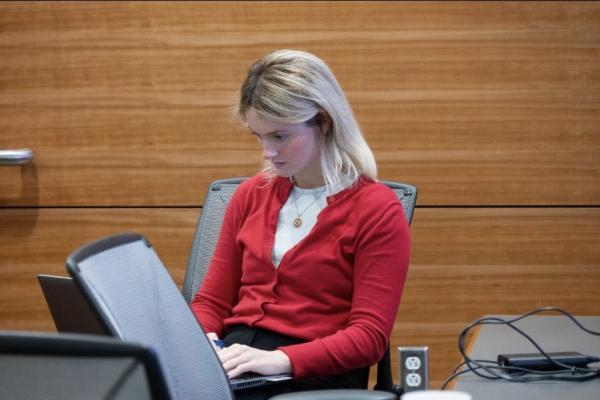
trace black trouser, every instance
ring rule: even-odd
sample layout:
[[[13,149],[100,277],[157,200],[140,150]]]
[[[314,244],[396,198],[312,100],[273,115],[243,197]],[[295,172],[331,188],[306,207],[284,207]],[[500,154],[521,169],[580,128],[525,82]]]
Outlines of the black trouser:
[[[278,394],[307,390],[313,390],[349,388],[361,388],[364,370],[364,368],[359,368],[340,374],[332,376],[297,379],[286,381],[276,384],[235,391],[235,395],[238,400],[252,400],[267,399]],[[243,344],[263,350],[273,350],[281,346],[296,344],[304,342],[302,340],[283,335],[270,331],[257,328],[253,328],[243,325],[239,325],[230,328],[226,333],[223,339],[225,346],[229,346],[235,343]]]

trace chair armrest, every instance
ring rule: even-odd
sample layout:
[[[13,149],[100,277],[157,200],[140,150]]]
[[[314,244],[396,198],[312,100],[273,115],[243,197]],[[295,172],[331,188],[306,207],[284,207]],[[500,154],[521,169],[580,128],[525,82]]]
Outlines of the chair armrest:
[[[398,400],[398,397],[394,393],[374,390],[350,389],[333,389],[331,390],[326,390],[304,391],[282,394],[272,397],[268,400]]]

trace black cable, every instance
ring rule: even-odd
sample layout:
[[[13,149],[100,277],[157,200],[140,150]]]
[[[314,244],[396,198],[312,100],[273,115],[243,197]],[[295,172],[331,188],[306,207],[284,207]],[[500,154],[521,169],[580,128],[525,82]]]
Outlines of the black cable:
[[[472,369],[471,369],[465,369],[460,371],[454,372],[445,380],[441,387],[441,390],[445,390],[448,384],[457,377],[463,374],[470,372],[472,372]],[[479,367],[474,367],[473,369],[479,369]],[[462,363],[463,365],[466,363]]]
[[[450,375],[444,382],[441,388],[443,391],[449,383],[457,377],[465,373],[470,372],[482,378],[494,380],[502,379],[514,382],[527,382],[547,380],[562,381],[584,381],[600,377],[600,369],[576,367],[564,364],[552,358],[530,336],[514,325],[514,323],[532,315],[550,311],[559,313],[567,317],[578,327],[591,335],[600,336],[600,332],[596,332],[586,328],[573,316],[567,311],[554,307],[541,307],[515,318],[508,320],[497,317],[486,317],[476,320],[465,327],[459,336],[458,345],[463,361],[456,366]],[[465,352],[465,342],[468,331],[479,325],[506,325],[528,340],[546,359],[562,369],[551,371],[541,371],[512,366],[500,366],[496,361],[486,360],[473,360]],[[597,361],[598,357],[589,357],[592,362]],[[459,371],[464,365],[468,368]]]
[[[530,376],[520,380],[506,379],[516,382],[527,382],[548,380],[561,381],[585,381],[597,378],[598,377],[598,373],[594,371],[574,377],[568,376],[564,377],[558,376],[562,374],[571,374],[571,370],[563,370],[559,371],[534,371],[542,376]],[[516,370],[522,370],[523,374],[528,374],[533,370],[515,367],[507,367],[497,365],[488,367],[478,366],[472,367],[459,371],[453,372],[444,382],[441,387],[441,390],[445,390],[448,384],[457,377],[466,373],[473,372],[480,369],[498,369],[503,370],[508,368]],[[488,376],[487,379],[497,380],[498,379],[505,379],[498,377]],[[477,360],[495,364],[496,362],[485,360]],[[465,363],[460,363],[464,365]]]
[[[553,359],[528,335],[517,327],[513,325],[513,323],[534,314],[546,311],[556,311],[570,318],[575,324],[588,333],[595,335],[600,335],[600,333],[589,330],[582,325],[569,313],[561,309],[549,307],[539,308],[521,316],[510,320],[493,317],[483,318],[469,325],[461,334],[459,341],[459,349],[462,355],[465,360],[471,360],[466,354],[464,348],[464,344],[466,333],[475,326],[485,324],[503,324],[507,325],[527,339],[547,360],[562,368],[568,369],[574,372],[589,372],[590,368],[574,368],[568,365],[559,362]],[[486,368],[486,372],[487,372],[494,376],[505,379],[507,378],[503,375],[498,375]],[[514,371],[514,367],[504,367],[511,370],[511,372]],[[540,371],[532,371],[532,373],[537,373]],[[478,375],[484,377],[480,374],[475,373]]]

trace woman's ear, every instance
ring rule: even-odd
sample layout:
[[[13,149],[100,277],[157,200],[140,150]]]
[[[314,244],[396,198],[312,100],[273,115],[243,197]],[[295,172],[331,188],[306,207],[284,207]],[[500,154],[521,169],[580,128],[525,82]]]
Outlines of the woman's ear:
[[[330,130],[332,125],[332,121],[331,118],[326,111],[322,110],[320,110],[317,116],[317,122],[320,128],[321,132],[322,136],[323,135],[327,134]]]

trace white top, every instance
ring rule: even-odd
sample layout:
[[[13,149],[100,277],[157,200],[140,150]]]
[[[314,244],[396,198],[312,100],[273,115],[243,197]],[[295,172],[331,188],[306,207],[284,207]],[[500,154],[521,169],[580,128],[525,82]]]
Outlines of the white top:
[[[326,207],[327,203],[326,199],[327,195],[325,186],[319,188],[309,189],[298,188],[295,184],[286,202],[280,210],[272,255],[272,262],[277,268],[285,253],[307,236],[317,222],[317,218],[320,212]],[[302,223],[299,227],[294,227],[294,221],[298,216],[299,212]]]

